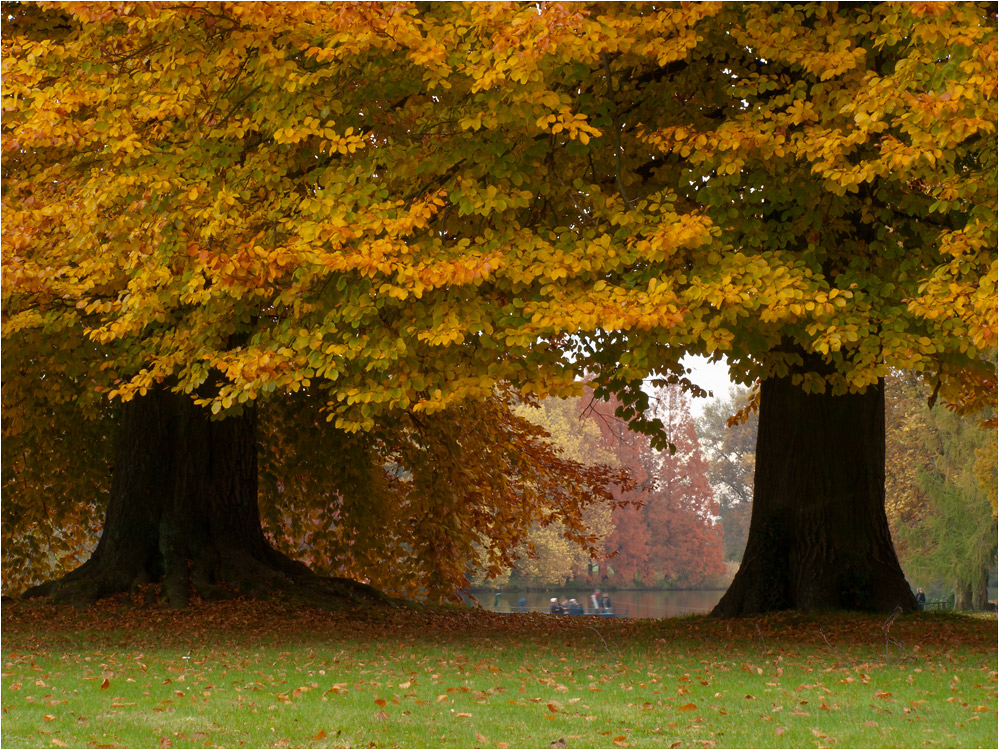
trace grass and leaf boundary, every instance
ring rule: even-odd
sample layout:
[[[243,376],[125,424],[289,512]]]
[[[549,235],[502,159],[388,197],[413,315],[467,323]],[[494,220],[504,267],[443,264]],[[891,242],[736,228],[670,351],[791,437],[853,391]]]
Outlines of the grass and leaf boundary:
[[[23,602],[3,602],[2,745],[13,747],[997,747],[997,634],[995,617],[938,613],[887,616],[838,613],[780,613],[735,621],[696,617],[661,620],[605,620],[532,614],[504,615],[478,610],[392,606],[331,612],[284,601],[199,603],[181,612],[158,606],[135,606],[124,597],[85,610]]]

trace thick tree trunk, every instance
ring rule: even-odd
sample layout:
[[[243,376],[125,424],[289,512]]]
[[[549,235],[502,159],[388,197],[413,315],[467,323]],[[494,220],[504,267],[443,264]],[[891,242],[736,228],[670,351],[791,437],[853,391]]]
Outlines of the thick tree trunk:
[[[917,605],[896,558],[884,509],[884,466],[885,450],[883,382],[863,393],[838,396],[805,393],[787,377],[762,382],[753,505],[748,541],[739,572],[712,614],[725,618],[783,609],[804,610],[830,608],[889,612],[899,605],[905,611],[915,610]]]
[[[988,584],[989,572],[988,567],[974,573],[971,577],[956,582],[954,586],[955,601],[954,606],[955,611],[984,611],[989,608],[988,593]]]
[[[257,594],[273,588],[312,587],[326,582],[331,593],[358,593],[379,598],[376,591],[352,582],[317,578],[306,566],[273,549],[263,534],[257,505],[256,420],[252,408],[222,420],[211,420],[208,412],[181,394],[159,389],[123,405],[121,427],[105,524],[97,549],[85,564],[61,578],[26,591],[25,598],[47,596],[56,601],[87,604],[114,593],[133,591],[143,583],[161,581],[169,603],[176,608],[186,606],[191,589],[205,599],[227,598],[236,594]]]
[[[972,596],[972,606],[975,611],[985,611],[989,608],[988,591],[988,585],[989,573],[988,568],[984,568],[977,575],[973,585]]]
[[[954,611],[969,611],[973,609],[973,591],[971,583],[967,581],[961,581],[955,584],[954,591],[955,598]]]

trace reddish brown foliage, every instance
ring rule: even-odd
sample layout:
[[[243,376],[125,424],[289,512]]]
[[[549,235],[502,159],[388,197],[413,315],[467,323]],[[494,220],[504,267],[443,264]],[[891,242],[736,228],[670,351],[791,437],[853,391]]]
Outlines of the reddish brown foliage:
[[[601,428],[605,442],[616,454],[622,466],[631,471],[636,486],[621,497],[631,503],[615,509],[613,516],[615,527],[607,542],[608,552],[614,554],[615,583],[625,586],[633,582],[649,585],[664,581],[673,585],[695,586],[723,572],[721,529],[717,522],[718,506],[708,481],[707,464],[702,457],[689,407],[689,398],[675,386],[660,392],[652,414],[663,422],[665,432],[673,447],[673,452],[657,452],[651,446],[649,437],[628,431],[624,422],[613,414],[619,402],[591,402],[589,407]]]

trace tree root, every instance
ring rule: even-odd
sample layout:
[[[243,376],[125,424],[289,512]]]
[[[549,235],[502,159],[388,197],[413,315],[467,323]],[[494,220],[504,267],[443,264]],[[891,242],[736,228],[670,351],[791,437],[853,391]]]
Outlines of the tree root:
[[[117,594],[130,593],[134,604],[151,604],[148,584],[159,583],[159,598],[175,609],[187,609],[193,595],[204,601],[220,601],[240,597],[264,599],[279,595],[316,607],[337,610],[347,607],[393,607],[402,604],[372,587],[349,579],[318,576],[301,562],[292,559],[267,546],[261,555],[253,555],[246,551],[207,551],[195,558],[173,558],[163,574],[155,579],[145,568],[135,571],[123,566],[102,565],[94,558],[62,577],[30,588],[22,594],[22,599],[45,599],[52,603],[88,607],[100,600]]]

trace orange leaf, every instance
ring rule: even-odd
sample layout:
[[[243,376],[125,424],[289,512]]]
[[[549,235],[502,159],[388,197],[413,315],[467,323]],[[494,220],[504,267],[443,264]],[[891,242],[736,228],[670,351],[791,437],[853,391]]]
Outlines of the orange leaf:
[[[320,730],[314,737],[314,741],[320,741],[324,739],[327,735],[327,734],[324,730]]]
[[[387,701],[384,699],[379,698],[374,700],[375,704],[382,708],[386,706]]]
[[[695,711],[697,708],[696,704],[692,703],[686,703],[686,704],[679,706],[677,710],[686,712]]]
[[[110,685],[110,680],[106,677],[101,684],[99,689],[104,690],[109,689]]]

